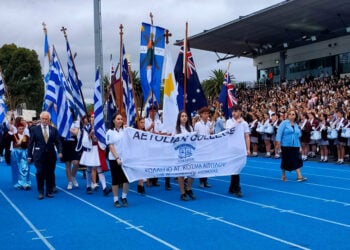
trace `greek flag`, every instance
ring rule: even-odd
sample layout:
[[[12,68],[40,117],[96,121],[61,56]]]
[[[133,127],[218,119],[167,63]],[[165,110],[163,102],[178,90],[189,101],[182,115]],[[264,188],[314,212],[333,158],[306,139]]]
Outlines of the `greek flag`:
[[[70,137],[70,128],[73,122],[73,117],[68,105],[65,94],[65,90],[64,86],[66,85],[66,80],[58,59],[58,57],[54,47],[52,55],[52,62],[50,68],[50,74],[48,84],[48,86],[52,86],[55,94],[49,97],[52,98],[53,103],[55,103],[57,107],[57,124],[55,124],[61,137],[68,138]]]
[[[95,135],[99,141],[105,145],[106,145],[106,139],[105,141],[106,131],[104,121],[102,95],[100,81],[99,72],[98,68],[96,72],[94,95],[94,127]]]
[[[2,77],[2,73],[0,70],[0,96],[4,95],[5,91],[4,90],[4,82]]]
[[[135,124],[136,116],[136,112],[134,96],[131,77],[132,77],[129,73],[129,66],[128,61],[126,57],[125,48],[123,44],[123,60],[122,71],[123,91],[123,100],[126,112],[127,124],[128,126],[132,126]]]
[[[0,97],[0,123],[2,124],[4,121],[6,116],[7,110],[6,104],[5,104],[3,99],[1,94]]]
[[[82,83],[81,82],[78,78],[74,64],[73,55],[72,57],[71,51],[68,40],[67,40],[66,44],[67,46],[68,62],[67,60],[68,70],[68,81],[71,87],[72,93],[74,100],[74,105],[73,103],[71,104],[75,106],[73,107],[72,107],[76,116],[80,115],[82,117],[86,114],[83,99],[80,93],[80,88],[82,87]]]

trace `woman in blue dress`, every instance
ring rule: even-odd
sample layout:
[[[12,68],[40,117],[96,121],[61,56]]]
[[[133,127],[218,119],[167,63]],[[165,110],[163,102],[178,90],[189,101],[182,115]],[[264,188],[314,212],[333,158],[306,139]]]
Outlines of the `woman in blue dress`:
[[[21,123],[17,123],[17,132],[11,135],[11,140],[13,147],[11,154],[11,158],[12,178],[14,187],[18,189],[31,190],[30,170],[30,166],[27,160],[27,148],[29,141],[29,137],[24,132],[25,128],[25,124]]]

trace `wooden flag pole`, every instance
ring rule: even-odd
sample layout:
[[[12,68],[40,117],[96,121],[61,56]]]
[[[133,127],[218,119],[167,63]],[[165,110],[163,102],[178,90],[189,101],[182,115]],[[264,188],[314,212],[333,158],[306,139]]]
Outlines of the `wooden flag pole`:
[[[152,88],[151,90],[151,108],[153,108],[154,104],[154,96]],[[150,12],[150,16],[149,14],[151,21],[151,26],[152,26],[153,26],[153,17],[154,17],[152,13],[153,12]],[[151,36],[150,34],[150,39],[153,39]],[[151,27],[151,34],[152,32],[152,27]]]
[[[79,85],[79,83],[78,72],[77,72],[73,56],[72,57],[73,69],[76,75],[77,84],[79,89],[79,92],[81,96],[84,107],[84,108],[86,115],[88,114],[86,105],[82,91]],[[67,43],[68,43],[68,37],[66,32],[67,30],[68,29],[63,26],[62,26],[61,30],[63,33]],[[72,56],[72,53],[70,48],[69,46],[70,53]]]
[[[120,35],[120,61],[119,59],[120,67],[120,83],[121,84],[117,85],[117,103],[118,107],[117,107],[119,112],[122,116],[124,121],[126,121],[126,114],[123,103],[123,81],[122,77],[123,65],[123,26],[121,23],[119,27],[120,31],[119,33]]]
[[[188,60],[187,56],[188,44],[188,22],[186,22],[185,38],[184,43],[184,49],[183,54],[184,58],[183,62],[183,66],[184,84],[184,94],[183,98],[184,98],[183,108],[186,113],[186,102],[187,96],[186,98],[187,93],[186,89],[187,81],[187,64]]]
[[[46,25],[43,21],[42,23],[44,34],[46,37],[47,35],[47,30]],[[52,54],[48,53],[48,57],[49,63],[51,60],[51,55]]]
[[[135,93],[134,86],[134,81],[132,76],[132,72],[130,63],[128,60],[128,72],[130,79],[131,83],[132,91],[134,102],[136,113],[136,121],[137,123],[140,119],[140,116],[138,110],[138,104]]]

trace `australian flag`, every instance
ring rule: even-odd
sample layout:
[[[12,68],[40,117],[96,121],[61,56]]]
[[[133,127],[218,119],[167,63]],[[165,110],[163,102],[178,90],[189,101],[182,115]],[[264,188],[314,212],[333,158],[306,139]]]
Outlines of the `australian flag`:
[[[186,67],[183,67],[184,59],[184,47],[182,46],[178,56],[174,71],[176,81],[178,84],[178,94],[177,101],[179,110],[184,110],[184,98],[186,103],[186,112],[190,118],[191,112],[198,111],[201,107],[207,106],[207,102],[201,85],[198,76],[190,48],[189,46],[186,54],[187,58],[187,63]],[[186,94],[184,97],[184,70],[186,70],[187,81],[186,82],[186,88],[185,92]]]
[[[225,115],[226,119],[230,117],[231,115],[230,111],[232,108],[234,106],[238,104],[238,102],[236,98],[236,92],[234,87],[232,83],[231,82],[230,76],[228,71],[227,71],[224,76],[224,80],[223,83],[219,97],[219,101],[222,105],[222,109]]]

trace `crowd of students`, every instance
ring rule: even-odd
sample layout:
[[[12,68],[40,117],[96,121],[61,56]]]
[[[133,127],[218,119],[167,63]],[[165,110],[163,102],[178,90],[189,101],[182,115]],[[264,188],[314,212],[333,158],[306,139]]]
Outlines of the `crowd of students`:
[[[252,156],[260,156],[280,158],[280,150],[276,145],[276,133],[281,122],[287,118],[287,111],[292,109],[295,110],[297,117],[297,122],[302,132],[301,141],[302,160],[319,157],[319,162],[327,162],[330,155],[335,159],[338,164],[343,164],[349,153],[350,139],[350,78],[347,77],[341,78],[332,77],[309,79],[303,79],[266,88],[260,89],[251,89],[243,88],[237,89],[237,99],[242,106],[244,119],[249,123],[252,149]]]

